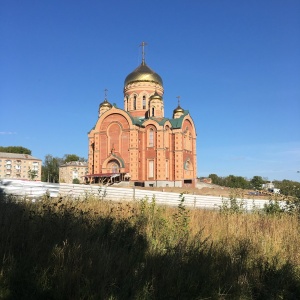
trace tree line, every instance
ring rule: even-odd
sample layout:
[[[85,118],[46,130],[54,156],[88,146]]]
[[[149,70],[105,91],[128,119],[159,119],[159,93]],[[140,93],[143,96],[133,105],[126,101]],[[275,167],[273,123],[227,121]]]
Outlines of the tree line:
[[[0,152],[11,153],[24,154],[31,155],[31,150],[21,146],[8,146],[6,147],[0,146]]]
[[[212,179],[212,183],[218,185],[233,188],[252,189],[261,190],[264,183],[269,182],[265,180],[260,176],[255,176],[250,180],[248,180],[241,176],[238,176],[230,175],[226,177],[219,177],[218,175],[214,174],[210,174],[208,177]]]
[[[224,177],[220,177],[215,174],[210,174],[208,177],[212,179],[212,183],[218,185],[233,188],[250,189],[261,190],[264,184],[270,182],[264,179],[260,176],[254,176],[252,179],[248,180],[241,176],[237,176],[231,175]],[[280,189],[280,193],[287,196],[294,196],[300,198],[300,182],[293,181],[284,179],[283,181],[275,180],[272,182],[276,188]]]

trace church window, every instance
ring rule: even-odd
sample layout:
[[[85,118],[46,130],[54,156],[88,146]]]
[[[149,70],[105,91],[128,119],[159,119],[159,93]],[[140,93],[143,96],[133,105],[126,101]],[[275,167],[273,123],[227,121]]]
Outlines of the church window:
[[[169,126],[166,126],[165,129],[165,146],[164,144],[165,148],[169,148]]]
[[[154,107],[152,107],[152,117],[154,117],[154,111],[155,111]]]
[[[150,178],[154,178],[154,160],[149,160],[148,163],[148,177]]]
[[[134,95],[134,98],[133,107],[134,105],[133,109],[136,110],[137,106],[137,97],[138,96]]]
[[[143,109],[146,109],[146,97],[144,94],[143,99]]]
[[[149,147],[154,147],[154,130],[151,128],[150,127],[149,134],[149,145],[148,143]]]
[[[167,180],[169,177],[169,162],[170,161],[166,160],[165,167],[165,174]]]

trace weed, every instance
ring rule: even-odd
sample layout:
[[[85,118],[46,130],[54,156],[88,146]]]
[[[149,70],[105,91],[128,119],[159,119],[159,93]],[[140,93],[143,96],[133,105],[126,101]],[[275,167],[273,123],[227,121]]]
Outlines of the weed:
[[[268,204],[264,204],[263,212],[265,212],[267,214],[274,215],[279,214],[285,212],[285,209],[280,205],[279,201],[275,200],[269,200],[269,202]]]
[[[0,201],[0,299],[7,299],[300,299],[300,289],[299,220],[296,214],[277,213],[273,214],[242,214],[243,206],[234,199],[226,204],[225,214],[214,211],[192,209],[188,210],[185,205],[184,195],[180,194],[179,205],[175,208],[158,206],[155,197],[134,202],[108,202],[100,191],[101,199],[88,194],[86,199],[74,200],[66,198],[48,199],[46,197],[35,203],[15,199],[3,196]]]

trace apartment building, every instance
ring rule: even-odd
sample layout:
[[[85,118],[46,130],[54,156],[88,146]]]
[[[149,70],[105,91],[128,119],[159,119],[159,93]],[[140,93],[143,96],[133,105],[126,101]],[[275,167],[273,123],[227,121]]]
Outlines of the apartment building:
[[[0,152],[0,178],[6,178],[28,180],[40,181],[41,179],[42,160],[27,154],[23,154],[11,153]]]
[[[73,161],[72,162],[68,162],[64,164],[59,167],[59,182],[62,183],[73,183],[73,179],[78,179],[80,183],[84,183],[85,181],[84,179],[88,172],[88,164],[87,162]]]

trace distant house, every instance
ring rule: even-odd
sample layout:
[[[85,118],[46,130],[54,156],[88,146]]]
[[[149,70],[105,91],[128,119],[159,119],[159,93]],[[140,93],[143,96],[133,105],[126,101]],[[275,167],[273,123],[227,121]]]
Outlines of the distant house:
[[[274,187],[276,186],[271,182],[267,183],[266,183],[262,185],[262,187],[263,189],[276,194],[280,194],[280,189]]]
[[[59,182],[62,183],[73,183],[73,179],[78,179],[80,183],[85,183],[84,179],[86,174],[88,174],[88,164],[87,162],[73,161],[72,162],[68,162],[64,164],[59,167]]]
[[[41,176],[42,160],[27,154],[8,153],[4,152],[0,152],[0,178],[8,178],[15,179],[30,180],[41,181]]]
[[[262,185],[262,189],[269,190],[270,189],[274,189],[275,187],[273,183],[271,182],[263,184]]]

